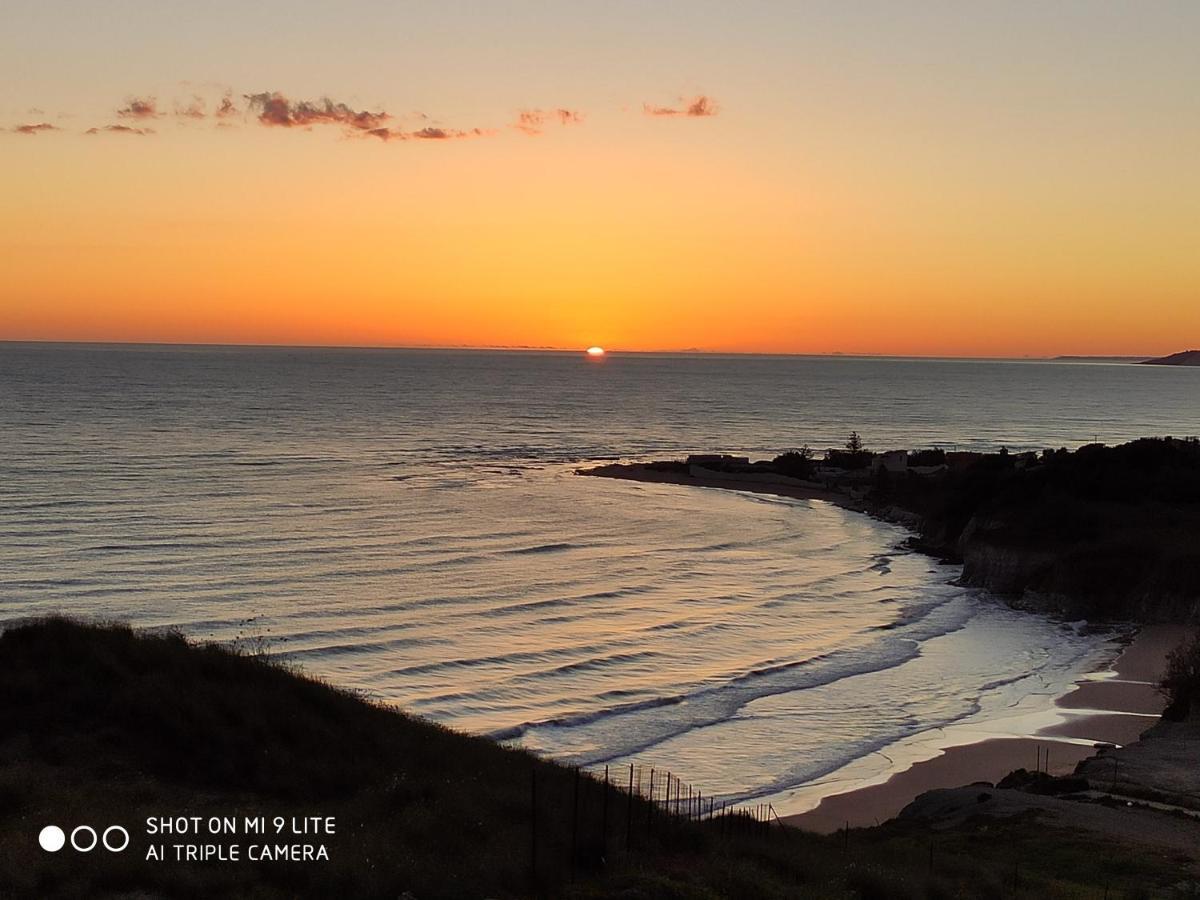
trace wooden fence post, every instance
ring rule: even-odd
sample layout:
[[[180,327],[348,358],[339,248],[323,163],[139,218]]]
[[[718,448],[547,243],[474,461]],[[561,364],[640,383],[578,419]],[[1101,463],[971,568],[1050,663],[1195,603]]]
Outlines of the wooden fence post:
[[[574,776],[572,814],[571,843],[570,878],[573,883],[575,877],[578,842],[578,822],[580,779],[580,768],[576,765]]]
[[[634,767],[632,762],[629,767],[629,783],[627,795],[627,812],[626,849],[628,852],[631,848],[632,822],[633,798],[633,789]]]
[[[536,886],[537,876],[537,802],[536,779],[536,764],[531,770],[530,796],[531,806],[530,858],[530,873],[531,883]]]
[[[607,863],[608,849],[608,811],[610,784],[609,783],[609,766],[606,764],[605,768],[602,806],[602,837],[601,841],[602,859]]]
[[[648,796],[647,813],[646,822],[647,834],[651,834],[652,820],[652,816],[654,805],[654,782],[655,770],[651,767],[650,774]]]

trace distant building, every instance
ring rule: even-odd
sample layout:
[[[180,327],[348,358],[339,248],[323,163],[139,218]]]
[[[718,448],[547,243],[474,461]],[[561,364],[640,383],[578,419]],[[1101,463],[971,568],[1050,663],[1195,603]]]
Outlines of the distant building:
[[[1039,454],[1035,451],[1026,451],[1012,456],[1015,468],[1022,469],[1037,465],[1039,461]]]

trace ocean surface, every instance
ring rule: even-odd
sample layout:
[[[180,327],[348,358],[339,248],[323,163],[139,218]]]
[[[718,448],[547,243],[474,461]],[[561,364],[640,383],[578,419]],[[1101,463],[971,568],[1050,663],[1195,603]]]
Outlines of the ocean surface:
[[[765,457],[796,446],[837,447],[856,429],[870,447],[1042,448],[1200,431],[1200,370],[1105,363],[611,354],[600,362],[573,353],[0,345],[0,621],[57,612],[179,628],[196,637],[265,645],[313,672],[429,718],[588,766],[637,762],[673,770],[708,793],[734,799],[768,796],[820,782],[845,765],[931,730],[1048,700],[1113,649],[1110,641],[1075,625],[1010,611],[985,595],[953,585],[958,569],[901,549],[904,530],[830,505],[747,494],[576,477],[574,468],[595,461],[719,450]]]

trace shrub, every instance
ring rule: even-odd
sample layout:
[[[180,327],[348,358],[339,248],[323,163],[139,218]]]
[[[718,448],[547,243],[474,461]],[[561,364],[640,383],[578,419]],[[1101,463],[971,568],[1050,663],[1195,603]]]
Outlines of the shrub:
[[[922,467],[942,465],[946,462],[946,454],[944,449],[937,448],[913,451],[909,454],[908,461],[909,466]]]
[[[1168,706],[1163,715],[1165,719],[1182,720],[1188,716],[1194,702],[1200,695],[1200,634],[1181,644],[1168,655],[1166,670],[1159,687],[1168,699]]]
[[[788,451],[774,458],[772,464],[779,473],[792,477],[804,479],[811,477],[813,469],[812,451],[806,446],[798,450]]]

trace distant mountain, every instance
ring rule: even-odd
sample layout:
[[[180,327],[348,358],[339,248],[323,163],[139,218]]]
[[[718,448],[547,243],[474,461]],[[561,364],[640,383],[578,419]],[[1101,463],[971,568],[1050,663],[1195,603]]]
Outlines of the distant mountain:
[[[1192,349],[1175,353],[1167,356],[1153,359],[1145,360],[1143,364],[1154,365],[1195,366],[1200,366],[1200,350],[1196,349]]]

